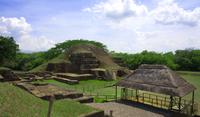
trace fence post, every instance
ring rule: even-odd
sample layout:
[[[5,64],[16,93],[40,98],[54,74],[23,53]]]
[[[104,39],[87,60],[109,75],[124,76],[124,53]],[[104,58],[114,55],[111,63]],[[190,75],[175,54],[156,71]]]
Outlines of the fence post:
[[[172,110],[173,106],[173,96],[170,96],[170,110]]]
[[[194,90],[192,93],[192,103],[191,112],[191,116],[194,112]]]
[[[50,97],[49,102],[48,113],[47,117],[51,117],[51,113],[53,104],[55,98],[54,95]]]
[[[181,110],[181,97],[179,97],[179,101],[178,106],[180,112]]]
[[[117,84],[115,87],[115,99],[117,102]]]
[[[143,104],[144,102],[144,92],[143,94]]]

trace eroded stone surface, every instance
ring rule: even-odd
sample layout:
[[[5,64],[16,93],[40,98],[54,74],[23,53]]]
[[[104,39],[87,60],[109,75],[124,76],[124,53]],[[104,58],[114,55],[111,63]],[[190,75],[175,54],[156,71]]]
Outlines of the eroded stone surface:
[[[53,96],[57,99],[70,98],[72,99],[81,97],[84,95],[81,93],[77,92],[73,90],[69,90],[61,88],[57,86],[49,84],[33,84],[25,82],[21,82],[16,84],[17,86],[26,90],[37,97],[44,99],[50,99],[51,96]]]

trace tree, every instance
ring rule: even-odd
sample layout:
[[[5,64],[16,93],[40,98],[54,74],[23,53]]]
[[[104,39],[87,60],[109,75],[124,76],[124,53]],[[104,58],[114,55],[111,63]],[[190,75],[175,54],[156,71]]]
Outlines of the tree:
[[[4,65],[5,63],[9,63],[15,59],[18,49],[19,51],[19,46],[18,46],[13,38],[14,37],[8,37],[0,36],[0,65]]]
[[[71,47],[76,45],[85,44],[91,44],[97,47],[104,49],[106,51],[108,51],[106,45],[103,44],[99,42],[87,40],[80,39],[78,40],[68,40],[64,42],[56,44],[56,46],[50,49],[46,52],[44,56],[45,56],[45,59],[49,60],[54,58],[59,55],[65,51],[66,51]]]

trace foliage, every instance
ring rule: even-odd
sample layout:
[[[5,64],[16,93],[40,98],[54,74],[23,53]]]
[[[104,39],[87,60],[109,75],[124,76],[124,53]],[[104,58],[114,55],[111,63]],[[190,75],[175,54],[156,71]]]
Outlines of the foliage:
[[[15,60],[15,67],[14,65],[13,69],[21,70],[25,71],[30,70],[47,61],[48,60],[45,60],[44,56],[44,52],[36,52],[38,53],[33,53],[29,54],[25,53],[18,53]]]
[[[119,53],[112,52],[112,54],[114,57],[121,58],[126,65],[131,69],[136,69],[139,65],[144,64],[164,64],[173,69],[176,69],[178,64],[174,63],[174,56],[172,52],[167,53],[163,54],[164,53],[160,53],[144,51],[143,52],[135,54]]]
[[[102,49],[107,50],[107,47],[103,44],[99,42],[86,40],[81,39],[79,40],[68,40],[62,43],[55,44],[57,45],[53,48],[52,48],[45,53],[45,59],[51,60],[50,59],[54,58],[65,51],[67,51],[70,47],[81,44],[91,44],[96,46],[100,48],[104,48]]]
[[[187,49],[185,50],[177,50],[175,56],[175,62],[179,65],[179,69],[182,70],[198,71],[200,71],[200,50],[197,50]]]
[[[18,50],[18,46],[12,37],[8,37],[0,36],[0,65],[7,64],[11,63],[14,59],[15,61],[15,57]]]
[[[131,69],[136,69],[139,65],[144,64],[162,64],[166,65],[172,69],[175,70],[183,70],[196,71],[200,71],[200,50],[197,50],[188,49],[184,50],[178,50],[174,52],[176,53],[171,52],[163,53],[159,53],[148,51],[146,51],[146,50],[140,53],[133,54],[123,53],[119,53],[111,52],[112,56],[117,58],[121,58],[126,65]]]

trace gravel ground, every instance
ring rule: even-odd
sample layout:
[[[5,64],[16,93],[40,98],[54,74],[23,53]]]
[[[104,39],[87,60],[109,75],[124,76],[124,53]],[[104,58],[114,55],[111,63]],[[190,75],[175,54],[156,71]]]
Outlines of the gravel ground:
[[[173,113],[168,111],[156,108],[142,104],[140,104],[132,102],[109,102],[105,103],[94,103],[86,104],[91,106],[95,108],[97,108],[103,110],[104,110],[105,114],[110,115],[110,111],[113,111],[113,117],[172,117],[172,114]],[[173,117],[178,117],[176,116],[178,115],[174,116],[173,114]]]

